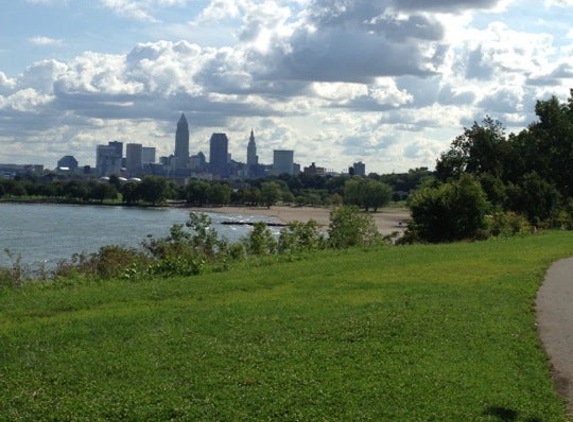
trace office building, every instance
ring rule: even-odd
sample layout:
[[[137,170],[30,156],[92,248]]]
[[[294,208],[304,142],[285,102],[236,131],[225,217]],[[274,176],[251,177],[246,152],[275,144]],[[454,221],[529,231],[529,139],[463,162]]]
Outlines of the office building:
[[[126,171],[130,177],[134,177],[140,175],[142,167],[142,145],[138,143],[127,143],[126,146]]]
[[[156,148],[154,147],[147,147],[143,146],[141,155],[143,156],[141,158],[142,164],[156,163]]]
[[[277,175],[286,173],[287,174],[294,174],[294,150],[273,150],[273,174]]]
[[[174,156],[176,160],[175,168],[187,168],[189,161],[189,129],[187,120],[184,114],[182,114],[177,124],[176,134],[175,139],[175,151]]]
[[[225,133],[213,133],[210,139],[209,166],[210,172],[214,175],[222,177],[226,177],[229,175],[228,166],[228,139]]]
[[[122,157],[118,154],[118,150],[117,145],[111,145],[98,145],[96,149],[96,163],[97,173],[99,177],[105,176],[116,175],[120,176],[121,170],[121,163]]]
[[[364,163],[360,161],[361,162],[355,162],[351,168],[349,170],[350,175],[362,176],[366,176],[365,165]]]
[[[116,152],[116,155],[121,158],[123,157],[123,142],[117,141],[110,141],[112,142],[108,142],[108,146],[110,146],[114,148]]]

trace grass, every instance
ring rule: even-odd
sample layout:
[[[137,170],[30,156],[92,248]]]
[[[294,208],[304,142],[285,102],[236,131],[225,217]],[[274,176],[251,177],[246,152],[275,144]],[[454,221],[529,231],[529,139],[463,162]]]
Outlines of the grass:
[[[117,281],[66,286],[55,283],[0,290],[0,420],[21,421],[503,421],[544,422],[567,420],[565,403],[556,395],[535,326],[534,297],[548,265],[555,260],[573,254],[573,232],[548,232],[540,235],[473,243],[410,246],[340,252],[325,251],[295,262],[241,268],[220,274],[132,283]]]

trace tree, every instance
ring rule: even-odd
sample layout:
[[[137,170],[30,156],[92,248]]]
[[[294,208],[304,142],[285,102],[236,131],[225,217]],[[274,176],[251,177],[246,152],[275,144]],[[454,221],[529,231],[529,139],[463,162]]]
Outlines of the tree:
[[[148,202],[151,202],[154,207],[158,203],[165,201],[168,197],[169,192],[167,179],[163,178],[165,177],[148,175],[144,177],[140,183],[139,189],[141,193],[142,199]]]
[[[88,194],[91,198],[99,200],[102,204],[105,199],[112,199],[112,200],[117,198],[118,192],[114,185],[110,184],[106,182],[96,182],[91,186],[91,190]]]
[[[388,185],[382,182],[369,179],[365,179],[361,190],[362,198],[362,205],[367,212],[371,207],[376,212],[380,208],[386,205],[390,202],[392,194],[392,188]]]
[[[573,89],[568,104],[561,104],[555,96],[545,101],[537,101],[535,111],[540,120],[528,128],[529,137],[527,137],[528,143],[524,145],[525,149],[524,153],[528,158],[528,170],[537,172],[541,177],[554,185],[564,198],[572,197],[573,192]]]
[[[504,177],[508,163],[514,158],[514,152],[511,145],[505,137],[503,124],[486,115],[481,125],[476,122],[469,128],[465,128],[463,134],[455,138],[450,148],[446,153],[442,153],[436,164],[436,175],[443,181],[456,179],[465,172],[477,175],[485,173],[489,173],[495,177]]]
[[[74,198],[84,200],[89,196],[89,191],[88,187],[85,183],[78,181],[69,181],[64,188],[65,195],[69,198]]]
[[[359,246],[371,246],[381,242],[381,236],[377,228],[371,215],[366,213],[361,213],[357,206],[342,206],[331,211],[328,233],[330,246],[338,249]]]
[[[214,183],[208,188],[207,193],[207,198],[209,203],[213,205],[228,205],[230,202],[231,193],[231,189],[229,185],[225,183],[226,184],[218,183]]]
[[[349,205],[362,206],[361,183],[361,178],[356,177],[346,181],[344,185],[344,204]]]
[[[486,225],[486,216],[490,206],[481,185],[470,174],[462,174],[459,180],[447,182],[436,187],[424,187],[412,193],[409,203],[412,216],[412,221],[409,226],[409,236],[433,243],[479,238]]]
[[[185,189],[186,193],[187,203],[192,204],[196,206],[202,206],[206,204],[208,200],[208,192],[210,185],[206,182],[197,180],[193,180],[187,185]]]
[[[541,177],[535,172],[530,172],[524,176],[521,182],[517,185],[512,185],[509,189],[509,198],[508,198],[510,209],[526,216],[530,223],[538,225],[540,221],[548,219],[558,204],[559,194],[554,186]]]
[[[385,183],[369,178],[362,178],[356,177],[346,181],[344,189],[344,202],[348,205],[355,205],[364,208],[365,212],[372,208],[376,211],[387,204],[391,199],[392,193],[392,188]]]
[[[264,204],[269,208],[273,205],[280,199],[282,194],[281,192],[280,185],[274,181],[269,182],[263,182],[261,189],[261,199]]]
[[[141,199],[140,183],[133,181],[129,181],[122,186],[121,190],[123,201],[128,204],[135,203]]]

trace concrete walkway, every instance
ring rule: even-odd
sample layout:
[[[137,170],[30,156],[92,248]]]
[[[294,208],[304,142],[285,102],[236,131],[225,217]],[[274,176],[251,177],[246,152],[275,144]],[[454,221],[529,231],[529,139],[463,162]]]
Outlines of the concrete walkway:
[[[558,261],[551,266],[547,272],[543,283],[538,293],[536,300],[537,322],[541,340],[548,355],[552,366],[553,376],[558,392],[567,399],[569,411],[573,415],[573,257]]]

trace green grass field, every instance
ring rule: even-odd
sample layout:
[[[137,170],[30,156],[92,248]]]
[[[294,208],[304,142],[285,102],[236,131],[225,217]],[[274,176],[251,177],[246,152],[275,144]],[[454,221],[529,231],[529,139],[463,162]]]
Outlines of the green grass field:
[[[324,251],[294,262],[237,268],[227,272],[196,277],[135,282],[118,281],[75,285],[37,285],[0,290],[0,421],[473,421],[506,421],[543,422],[568,420],[564,403],[556,394],[535,327],[534,297],[548,265],[557,259],[573,255],[573,232],[549,232],[538,235],[485,242],[410,246],[338,252]]]

